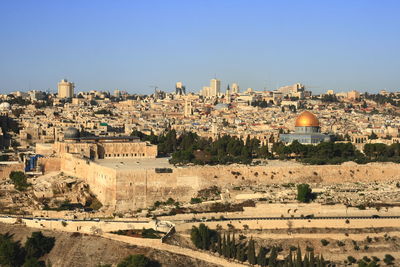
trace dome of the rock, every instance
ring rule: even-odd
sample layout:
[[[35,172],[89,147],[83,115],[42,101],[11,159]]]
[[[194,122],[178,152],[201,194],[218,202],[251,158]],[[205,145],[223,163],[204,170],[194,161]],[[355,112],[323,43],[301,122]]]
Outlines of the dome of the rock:
[[[297,118],[295,124],[296,127],[319,127],[319,122],[316,116],[315,115],[308,111],[303,111]]]

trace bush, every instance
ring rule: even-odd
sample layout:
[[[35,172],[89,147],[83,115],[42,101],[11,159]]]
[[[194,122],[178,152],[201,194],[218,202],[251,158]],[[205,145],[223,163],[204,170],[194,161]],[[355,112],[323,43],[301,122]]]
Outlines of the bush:
[[[217,236],[215,231],[210,229],[203,223],[198,226],[200,227],[193,226],[191,232],[191,239],[193,243],[196,247],[200,249],[209,250],[211,245]]]
[[[47,237],[42,234],[42,232],[33,232],[31,236],[27,240],[25,244],[25,248],[27,256],[28,257],[40,258],[42,256],[50,252],[51,250],[54,246],[55,242],[55,238],[53,237]]]
[[[394,264],[393,262],[395,259],[392,255],[388,254],[386,254],[383,261],[388,265],[392,265]]]
[[[19,191],[24,191],[30,185],[27,183],[27,179],[24,173],[20,171],[12,171],[9,176],[15,186],[15,188]]]
[[[348,256],[347,258],[348,262],[352,264],[357,262],[357,260],[352,256]]]
[[[148,258],[142,254],[137,254],[135,255],[131,255],[127,257],[121,262],[116,266],[120,267],[150,267],[152,264],[149,258]]]
[[[314,198],[312,192],[312,190],[308,184],[301,184],[297,185],[297,200],[301,202],[306,203],[310,202]]]
[[[195,204],[202,203],[202,200],[199,198],[191,198],[190,202],[191,204]]]
[[[321,243],[323,246],[327,246],[329,243],[330,242],[325,239],[323,239],[322,238]]]
[[[345,246],[345,243],[341,241],[337,241],[337,245],[340,247]]]

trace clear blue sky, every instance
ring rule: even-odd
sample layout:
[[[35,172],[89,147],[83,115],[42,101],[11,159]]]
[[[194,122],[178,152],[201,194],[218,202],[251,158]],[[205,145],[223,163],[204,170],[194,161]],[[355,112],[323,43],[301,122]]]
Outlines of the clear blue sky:
[[[400,89],[400,1],[337,0],[293,1],[211,0],[153,1],[47,0],[2,0],[0,6],[0,92],[33,89],[55,89],[58,81],[64,77],[76,83],[77,90],[113,90],[117,88],[139,93],[148,93],[152,91],[149,85],[156,85],[167,91],[173,90],[176,81],[183,81],[190,91],[197,91],[216,75],[225,89],[227,83],[238,82],[241,88],[272,89],[278,86],[299,82],[306,84],[316,93],[327,89],[342,90],[354,89],[373,92],[385,88],[392,91]]]

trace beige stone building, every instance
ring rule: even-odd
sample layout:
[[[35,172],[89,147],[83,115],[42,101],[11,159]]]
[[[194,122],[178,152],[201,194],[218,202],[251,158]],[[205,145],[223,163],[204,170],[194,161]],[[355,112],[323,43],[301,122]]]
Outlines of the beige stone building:
[[[74,90],[75,86],[74,83],[67,81],[69,80],[64,79],[58,83],[58,97],[61,98],[72,98],[74,95]]]

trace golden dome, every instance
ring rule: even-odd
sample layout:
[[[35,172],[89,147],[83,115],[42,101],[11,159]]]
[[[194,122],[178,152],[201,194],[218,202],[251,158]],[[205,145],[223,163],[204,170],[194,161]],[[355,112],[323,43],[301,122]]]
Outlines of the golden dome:
[[[308,111],[303,111],[297,118],[295,124],[296,127],[319,127],[319,122],[316,116],[315,115]]]

